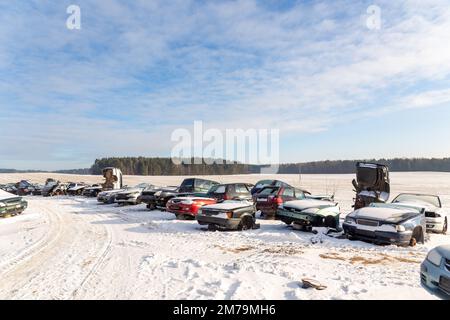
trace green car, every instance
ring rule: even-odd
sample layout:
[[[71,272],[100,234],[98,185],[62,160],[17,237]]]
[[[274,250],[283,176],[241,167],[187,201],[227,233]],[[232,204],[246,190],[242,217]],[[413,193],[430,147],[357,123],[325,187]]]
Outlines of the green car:
[[[309,199],[305,199],[301,200],[295,200],[286,202],[278,207],[277,213],[277,217],[284,222],[289,225],[293,223],[296,225],[301,227],[306,230],[310,230],[314,227],[326,227],[335,229],[339,227],[339,221],[340,209],[337,203],[325,200]]]
[[[23,198],[7,192],[2,190],[0,190],[0,217],[5,217],[20,214],[26,209],[28,204],[27,201],[23,200]]]

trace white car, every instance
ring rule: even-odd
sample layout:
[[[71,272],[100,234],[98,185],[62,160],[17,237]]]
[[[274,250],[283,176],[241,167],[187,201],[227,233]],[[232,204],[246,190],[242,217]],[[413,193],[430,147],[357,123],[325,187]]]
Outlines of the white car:
[[[403,205],[411,207],[416,207],[425,209],[426,225],[427,232],[433,232],[446,234],[448,226],[448,223],[446,214],[442,208],[441,200],[438,195],[419,194],[405,193],[401,193],[391,202],[398,205]]]
[[[120,192],[118,192],[115,196],[115,202],[122,205],[129,204],[140,204],[141,202],[140,196],[142,195],[143,190],[147,189],[148,188],[154,187],[155,186],[145,183],[141,183],[132,188],[129,188]]]

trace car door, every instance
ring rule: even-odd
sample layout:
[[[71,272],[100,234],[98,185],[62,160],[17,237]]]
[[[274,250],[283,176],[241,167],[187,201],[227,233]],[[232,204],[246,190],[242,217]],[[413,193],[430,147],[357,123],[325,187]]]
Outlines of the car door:
[[[295,196],[295,192],[294,188],[286,186],[287,187],[282,188],[282,192],[281,197],[283,201],[284,202],[291,201],[296,199]]]

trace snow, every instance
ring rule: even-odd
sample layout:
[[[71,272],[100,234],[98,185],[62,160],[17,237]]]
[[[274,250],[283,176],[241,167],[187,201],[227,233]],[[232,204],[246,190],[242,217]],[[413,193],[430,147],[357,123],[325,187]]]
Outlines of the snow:
[[[420,265],[429,250],[437,246],[450,243],[450,235],[432,234],[428,242],[413,247],[379,246],[368,243],[325,236],[325,228],[317,228],[318,235],[294,230],[280,221],[258,220],[261,229],[238,232],[208,232],[194,220],[176,220],[174,214],[158,211],[149,211],[142,205],[121,207],[114,205],[97,204],[96,198],[72,197],[57,197],[49,198],[26,196],[29,206],[22,215],[0,220],[0,299],[258,299],[438,299],[442,297],[422,288],[419,275]],[[417,189],[440,194],[444,206],[450,203],[450,175],[433,173],[392,173],[391,178],[395,192],[414,191],[412,186],[416,185]],[[335,189],[337,202],[342,206],[344,215],[349,212],[354,194],[351,189],[352,175],[302,175],[301,184],[315,193],[329,193],[328,188]],[[127,184],[143,181],[155,184],[171,184],[183,177],[124,177]],[[301,278],[312,278],[327,286],[326,290],[302,289]],[[216,177],[220,182],[262,180],[260,175]],[[284,175],[276,178],[289,182],[298,181],[298,175]],[[20,179],[0,176],[0,180],[17,181],[28,175],[24,174]],[[73,176],[68,176],[67,180],[78,180]],[[89,180],[82,175],[79,180]],[[46,180],[45,174],[38,178]]]

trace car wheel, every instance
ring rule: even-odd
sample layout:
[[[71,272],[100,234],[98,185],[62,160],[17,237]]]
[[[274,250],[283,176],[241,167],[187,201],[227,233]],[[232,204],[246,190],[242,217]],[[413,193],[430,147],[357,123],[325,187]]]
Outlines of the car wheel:
[[[326,227],[336,229],[337,227],[336,223],[336,219],[332,216],[326,216],[325,219],[324,223]]]
[[[242,217],[241,221],[238,227],[239,230],[249,230],[253,229],[254,221],[252,217],[250,216],[246,216]]]
[[[110,197],[107,202],[107,204],[113,204],[115,201],[114,197]]]
[[[444,234],[448,233],[447,232],[448,226],[447,221],[447,217],[445,217],[444,224],[442,232]]]
[[[211,232],[217,231],[217,227],[213,224],[209,224],[208,227],[208,231],[213,231]]]
[[[414,247],[417,243],[417,241],[415,237],[412,237],[410,240],[409,246]]]

